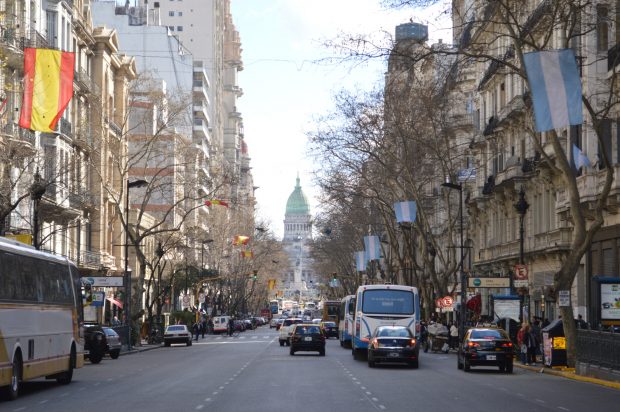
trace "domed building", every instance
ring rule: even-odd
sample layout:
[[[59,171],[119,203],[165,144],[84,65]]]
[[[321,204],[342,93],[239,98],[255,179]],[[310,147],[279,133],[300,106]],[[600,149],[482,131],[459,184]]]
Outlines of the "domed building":
[[[309,203],[307,198],[300,185],[299,175],[296,179],[296,186],[287,201],[285,214],[283,243],[289,257],[290,267],[286,274],[285,283],[288,294],[293,295],[311,289],[314,283],[314,274],[312,268],[312,263],[309,257],[309,243],[312,239],[312,226]]]

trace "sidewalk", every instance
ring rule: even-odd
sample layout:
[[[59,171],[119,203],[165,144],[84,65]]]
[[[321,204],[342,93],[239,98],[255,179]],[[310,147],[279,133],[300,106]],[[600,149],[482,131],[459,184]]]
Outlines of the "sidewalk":
[[[132,346],[131,350],[128,350],[127,346],[123,345],[121,349],[120,355],[127,355],[142,352],[151,350],[163,347],[163,344],[149,344],[143,341],[141,345],[139,346]]]
[[[542,365],[542,364],[534,366],[528,365],[524,365],[519,362],[515,361],[514,366],[534,372],[549,374],[566,378],[600,385],[616,389],[620,389],[620,382],[610,381],[576,374],[574,368],[550,368]]]

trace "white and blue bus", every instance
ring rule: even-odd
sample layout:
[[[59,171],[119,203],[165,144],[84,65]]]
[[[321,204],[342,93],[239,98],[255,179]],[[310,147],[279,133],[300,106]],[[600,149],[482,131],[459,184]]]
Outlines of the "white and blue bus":
[[[83,340],[81,336],[82,310],[82,299],[80,277],[76,266],[66,258],[39,251],[29,246],[0,237],[0,387],[4,387],[9,399],[17,398],[22,382],[44,377],[56,379],[60,383],[67,384],[72,381],[73,369],[83,366]]]
[[[341,305],[339,313],[339,326],[338,330],[340,343],[341,347],[351,348],[351,340],[353,333],[354,322],[353,322],[355,311],[355,295],[348,295],[341,300]]]
[[[406,326],[414,335],[419,337],[420,301],[417,288],[408,286],[396,285],[366,285],[358,287],[356,295],[353,336],[352,341],[352,352],[355,359],[359,359],[367,350],[370,338],[376,328],[383,325]]]

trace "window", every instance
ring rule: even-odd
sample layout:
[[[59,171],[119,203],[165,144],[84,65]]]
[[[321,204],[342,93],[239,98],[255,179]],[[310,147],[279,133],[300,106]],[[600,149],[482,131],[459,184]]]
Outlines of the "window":
[[[180,17],[183,16],[183,12],[181,11],[176,14]]]
[[[183,26],[177,26],[177,31],[183,31]]]
[[[608,10],[606,6],[602,5],[597,5],[597,50],[600,52],[608,50],[608,32],[609,27]]]
[[[169,16],[172,17],[174,16],[174,11],[169,11]]]
[[[413,314],[414,310],[413,301],[414,297],[412,292],[395,290],[368,290],[363,292],[362,311],[366,313],[381,314]]]
[[[174,31],[174,26],[168,26],[168,28],[170,31]]]

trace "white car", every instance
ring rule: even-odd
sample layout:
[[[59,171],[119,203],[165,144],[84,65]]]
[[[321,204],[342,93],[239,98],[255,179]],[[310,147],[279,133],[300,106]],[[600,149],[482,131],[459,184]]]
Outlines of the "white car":
[[[167,348],[173,343],[184,343],[188,346],[192,346],[192,335],[186,325],[170,325],[166,327],[164,334],[164,344]]]
[[[290,346],[290,337],[293,329],[292,325],[302,323],[302,319],[298,318],[288,318],[283,321],[282,325],[279,330],[279,342],[281,347],[285,345]]]

